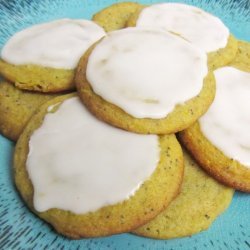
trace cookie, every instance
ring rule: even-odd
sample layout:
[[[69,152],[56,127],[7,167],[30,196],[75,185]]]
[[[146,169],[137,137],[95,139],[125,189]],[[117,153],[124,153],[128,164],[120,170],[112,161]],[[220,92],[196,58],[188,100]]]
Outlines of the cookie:
[[[0,131],[3,135],[12,140],[15,141],[18,139],[26,124],[30,118],[39,106],[43,103],[59,95],[51,94],[52,95],[46,94],[33,93],[15,88],[11,83],[7,82],[2,82],[0,85]]]
[[[184,164],[185,166],[183,182],[180,194],[175,199],[165,210],[154,219],[140,228],[139,228],[132,232],[141,236],[159,239],[169,239],[179,237],[184,237],[193,235],[209,228],[213,221],[229,206],[234,192],[233,190],[221,184],[205,173],[189,155],[184,150]]]
[[[208,111],[199,121],[184,131],[180,132],[180,139],[185,146],[204,169],[211,175],[219,181],[238,190],[245,192],[250,192],[250,175],[249,142],[250,140],[248,131],[249,125],[249,108],[250,82],[250,73],[238,69],[233,67],[223,67],[215,71],[217,86],[217,90],[215,99]],[[245,64],[241,63],[237,66]]]
[[[42,92],[58,92],[67,90],[71,90],[75,88],[74,79],[74,72],[80,57],[91,45],[105,35],[104,30],[92,21],[84,20],[63,19],[41,24],[34,25],[19,32],[13,35],[2,48],[0,64],[0,72],[5,78],[14,83],[17,88],[28,90]]]
[[[231,33],[230,36],[227,27],[217,18],[196,7],[188,5],[176,3],[160,3],[149,6],[142,7],[142,8],[135,11],[127,22],[127,26],[148,27],[161,28],[179,35],[186,39],[194,45],[208,53],[208,65],[211,70],[224,66],[231,62],[235,56],[237,51],[238,45],[237,41]],[[220,36],[217,36],[219,32]]]
[[[37,65],[16,65],[10,64],[0,59],[0,71],[3,76],[15,85],[17,88],[25,90],[40,92],[46,93],[47,92],[54,93],[67,90],[72,90],[75,88],[74,77],[74,70],[56,69],[46,67],[42,67]]]
[[[102,236],[130,231],[147,222],[153,218],[163,210],[177,194],[183,177],[183,157],[181,148],[174,135],[159,136],[159,146],[160,160],[152,175],[148,178],[130,198],[116,204],[104,206],[96,211],[81,214],[56,208],[52,208],[46,211],[39,212],[35,209],[34,200],[34,188],[33,183],[29,177],[27,166],[30,164],[31,158],[28,158],[31,136],[35,135],[44,122],[45,115],[59,112],[64,104],[75,96],[72,95],[58,97],[42,105],[39,110],[31,119],[19,139],[16,146],[14,160],[14,173],[16,186],[25,202],[33,212],[53,226],[58,232],[71,238],[92,237]],[[97,121],[109,129],[118,130],[105,124]],[[68,199],[67,192],[64,192],[63,198],[60,196],[64,200]],[[118,188],[113,186],[114,193],[119,194]],[[69,134],[75,125],[71,127],[66,126]],[[70,169],[65,172],[61,172],[62,175],[67,172],[66,176],[70,176]],[[90,201],[98,199],[99,195],[94,195]],[[46,143],[46,138],[44,135],[42,141]],[[99,178],[97,173],[93,178]],[[74,142],[81,139],[77,135],[77,139]],[[88,150],[91,146],[86,148],[81,150]],[[97,154],[94,159],[99,159]],[[71,169],[74,164],[72,159]],[[66,121],[66,123],[70,121],[69,117]],[[102,152],[106,151],[102,146]],[[127,135],[133,136],[132,132]],[[110,182],[115,183],[113,178]],[[107,143],[105,149],[109,148]],[[60,123],[62,128],[65,125]],[[92,183],[91,175],[90,178],[90,183]],[[47,122],[49,118],[45,117]],[[33,144],[33,153],[35,149]],[[127,132],[120,130],[124,133],[128,133]],[[49,160],[48,156],[45,161]],[[138,173],[133,174],[135,177]],[[64,186],[60,187],[65,190]],[[61,165],[58,169],[62,169]],[[81,105],[82,109],[85,106]],[[55,197],[56,201],[59,198]],[[50,134],[50,137],[54,134]],[[87,202],[86,205],[91,202]]]
[[[250,72],[250,43],[246,41],[243,41],[239,40],[238,43],[238,50],[236,55],[234,59],[230,64],[232,66],[241,69],[241,70]]]
[[[101,26],[107,32],[119,29],[126,27],[126,24],[132,14],[139,9],[142,8],[142,5],[132,2],[122,2],[120,3],[116,3],[105,8],[101,10],[97,13],[93,15],[92,20]]]
[[[199,86],[196,93],[191,98],[187,97],[184,101],[177,101],[178,105],[174,105],[170,98],[176,98],[185,93],[190,93],[191,89],[195,86],[194,81],[189,82],[192,77],[190,72],[189,78],[185,78],[186,69],[182,71],[177,62],[173,62],[176,58],[165,57],[161,50],[158,50],[162,43],[158,47],[158,43],[153,49],[151,42],[148,43],[150,51],[140,51],[136,57],[130,61],[126,58],[114,58],[115,62],[114,67],[106,68],[109,62],[110,58],[107,54],[105,59],[100,59],[100,62],[93,62],[92,65],[99,67],[92,71],[92,75],[98,77],[101,81],[95,84],[95,88],[102,87],[102,91],[110,98],[105,98],[93,90],[93,81],[89,81],[85,72],[90,69],[90,58],[95,59],[96,48],[101,45],[109,42],[108,38],[112,36],[116,37],[121,35],[121,47],[126,46],[125,40],[128,32],[128,38],[138,32],[139,40],[141,30],[136,28],[130,28],[109,33],[109,36],[90,48],[80,60],[76,74],[77,90],[82,100],[92,113],[100,119],[117,127],[138,133],[149,134],[170,134],[182,130],[195,122],[207,109],[212,102],[215,94],[215,84],[213,75],[210,71],[206,76],[207,71],[206,66],[206,60],[199,62],[197,67],[192,67],[193,74],[203,74],[193,78],[200,79]],[[181,44],[187,45],[191,47],[187,42],[177,36],[163,32],[159,32],[162,40],[168,42],[179,38]],[[169,113],[165,113],[165,106],[160,108],[164,114],[157,115],[157,107],[166,101],[170,101],[166,105]],[[166,81],[166,86],[171,85],[168,90],[160,90],[156,85],[156,77],[162,86]],[[144,38],[144,46],[147,46],[147,41],[151,40],[151,31],[142,31],[142,35],[147,34],[150,38]],[[173,71],[177,73],[172,77],[178,79],[176,85],[168,80]],[[164,94],[169,95],[161,101],[157,99],[156,95]],[[159,75],[164,74],[166,78],[158,78],[157,68],[162,69]],[[117,56],[127,50],[122,48],[115,54],[110,54]],[[146,60],[149,64],[145,66],[145,70],[140,67]],[[160,64],[160,57],[169,61]],[[141,50],[140,45],[135,45],[137,51]],[[158,36],[158,31],[152,31],[154,35]],[[139,115],[134,114],[137,107]],[[110,42],[118,50],[119,44],[114,45]],[[140,92],[147,92],[144,97]],[[126,107],[125,108],[129,107],[126,111],[120,104]],[[167,71],[167,63],[171,66]],[[188,62],[187,67],[194,64]],[[112,76],[121,78],[114,80]],[[112,102],[113,97],[118,104]],[[101,72],[100,67],[107,71]],[[178,57],[181,49],[177,50]],[[128,53],[125,57],[130,53],[129,48],[127,48]],[[145,109],[139,107],[144,104]],[[135,90],[140,83],[141,87]],[[194,52],[192,47],[190,54]],[[149,110],[150,114],[144,114]],[[117,61],[121,62],[118,67]],[[182,59],[182,66],[185,67]],[[117,66],[117,71],[113,70]],[[183,80],[178,80],[183,76]],[[113,85],[108,86],[113,81]],[[124,100],[125,103],[119,103]],[[166,76],[167,72],[171,73]],[[132,66],[134,62],[135,68]],[[200,70],[196,69],[200,66]],[[121,69],[121,73],[117,72]],[[164,83],[162,79],[166,79]],[[185,82],[185,86],[181,84]],[[106,53],[104,48],[103,53]],[[156,58],[155,53],[158,53]],[[202,57],[197,55],[197,58]],[[165,65],[164,69],[162,65]],[[141,78],[138,78],[139,74]],[[150,55],[145,54],[150,53]],[[151,88],[151,90],[146,89]]]

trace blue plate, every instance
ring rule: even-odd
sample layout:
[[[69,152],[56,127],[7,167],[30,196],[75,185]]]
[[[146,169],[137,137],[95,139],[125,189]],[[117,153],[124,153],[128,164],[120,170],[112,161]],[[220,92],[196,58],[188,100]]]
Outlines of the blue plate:
[[[116,236],[94,239],[70,240],[55,233],[52,228],[34,215],[28,210],[20,198],[15,189],[12,176],[12,157],[14,144],[0,135],[0,249],[116,249],[170,249],[174,250],[193,249],[236,249],[241,250],[250,249],[250,196],[239,192],[235,193],[234,197],[229,209],[215,221],[209,230],[193,236],[180,239],[168,240],[154,240],[140,237],[128,234],[114,235]],[[73,0],[69,1],[63,0],[8,0],[0,0],[0,49],[11,35],[20,30],[33,24],[66,17],[73,18],[91,18],[92,14],[98,11],[104,7],[118,1],[101,0]],[[187,0],[185,1],[177,1],[195,5],[204,9],[220,17],[229,28],[234,35],[239,39],[250,40],[250,0]],[[138,1],[145,4],[149,4],[157,1]]]

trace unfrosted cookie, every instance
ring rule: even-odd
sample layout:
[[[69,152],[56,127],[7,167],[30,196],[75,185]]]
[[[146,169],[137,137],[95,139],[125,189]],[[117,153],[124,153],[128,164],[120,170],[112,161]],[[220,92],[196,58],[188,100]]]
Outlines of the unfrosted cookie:
[[[112,32],[98,43],[90,48],[80,60],[76,74],[77,89],[82,100],[92,113],[102,120],[115,126],[123,129],[139,133],[150,134],[167,134],[177,132],[189,126],[197,120],[207,109],[213,100],[215,92],[215,84],[213,74],[207,71],[206,59],[206,55],[199,50],[197,50],[181,38],[172,34],[159,31],[135,28],[130,28]],[[166,45],[169,42],[171,46]],[[161,50],[161,46],[165,47]]]
[[[239,40],[238,43],[238,50],[236,55],[234,59],[230,64],[232,66],[240,69],[246,71],[250,72],[250,42],[244,41]]]
[[[132,232],[136,234],[147,237],[159,239],[170,239],[172,238],[189,236],[204,230],[208,229],[212,222],[229,206],[234,192],[233,189],[226,187],[207,175],[184,150],[184,164],[185,166],[183,182],[180,194],[175,199],[166,209],[153,220]]]
[[[137,3],[131,2],[123,2],[119,3],[116,3],[101,10],[97,13],[93,15],[92,20],[94,21],[102,27],[103,27],[106,32],[107,32],[119,29],[126,27],[126,24],[132,14],[139,9],[142,8],[142,5]]]
[[[18,189],[24,200],[33,212],[53,226],[58,232],[71,238],[94,237],[107,235],[130,231],[152,219],[167,206],[177,194],[182,181],[183,171],[183,157],[181,148],[174,135],[158,136],[159,155],[160,159],[153,173],[139,188],[130,198],[116,204],[104,206],[98,210],[82,214],[77,211],[77,213],[67,210],[52,208],[46,211],[39,212],[35,209],[34,200],[34,189],[32,180],[36,177],[41,170],[28,173],[27,165],[30,172],[31,156],[37,151],[34,142],[46,144],[46,135],[42,135],[42,140],[38,140],[34,139],[32,143],[32,152],[29,152],[29,145],[32,137],[37,135],[37,131],[45,122],[44,117],[55,114],[61,111],[61,107],[67,107],[66,102],[71,101],[74,95],[67,95],[69,96],[58,97],[41,106],[39,110],[32,118],[26,127],[19,139],[15,149],[14,166],[15,181]],[[61,164],[59,168],[53,165],[48,169],[55,169],[55,182],[60,182],[60,178],[65,178],[65,185],[68,183],[67,178],[71,178],[72,174],[70,172],[76,163],[77,154],[70,162]],[[60,122],[60,128],[65,127],[69,136],[78,126],[78,121],[70,120],[75,115],[70,112],[64,123],[68,124],[75,123],[70,127]],[[62,184],[61,191],[63,194],[50,200],[50,202],[58,201],[63,202],[69,198],[67,194],[67,187]],[[110,180],[113,193],[119,195],[120,190],[119,183],[114,179]],[[92,177],[101,182],[104,176],[99,174],[102,170],[95,174],[87,177],[90,183],[86,182],[86,186],[92,184]],[[58,125],[54,122],[52,125],[55,130],[56,134],[50,133],[48,138],[54,138],[59,132],[59,140],[63,137],[56,128]],[[99,192],[89,199],[92,199],[81,204],[87,206],[97,200],[100,194]],[[97,120],[99,124],[109,130],[116,130],[113,134],[120,133],[119,130]],[[100,159],[100,167],[108,167],[107,162],[95,155],[92,156],[96,159]],[[105,147],[101,142],[102,152],[109,152],[109,142],[105,142]],[[81,178],[79,172],[69,183],[78,183],[77,178]],[[46,165],[53,161],[54,157],[46,156]],[[81,148],[81,152],[89,150],[93,145],[90,143],[87,147]],[[126,132],[121,130],[122,133],[128,133],[128,136],[144,136],[148,137],[148,135],[138,135]],[[78,135],[76,139],[72,138],[75,144],[81,139]],[[42,200],[46,193],[37,193]],[[70,164],[70,168],[64,170],[64,164]],[[82,109],[85,107],[80,103],[76,109]],[[59,178],[56,173],[60,170],[62,171]],[[77,200],[66,205],[73,206]],[[60,146],[67,147],[63,140]],[[119,150],[115,148],[116,153],[115,156],[119,155]],[[116,173],[123,176],[121,169]],[[106,133],[101,133],[100,136],[105,137]],[[72,143],[68,147],[68,149],[74,146]],[[140,173],[136,172],[132,176],[136,176]],[[96,130],[92,125],[89,129]],[[46,127],[49,117],[46,117]],[[62,152],[62,154],[67,156],[67,152]],[[58,158],[58,154],[52,154]],[[81,164],[87,164],[84,160]],[[30,179],[29,173],[33,173]],[[101,198],[105,193],[101,192]],[[84,126],[89,126],[87,122]],[[121,144],[121,140],[116,143]],[[113,159],[115,157],[111,157],[109,161]],[[37,181],[41,180],[40,176]],[[141,157],[145,158],[145,154]],[[52,185],[53,181],[48,186]]]
[[[95,42],[105,35],[104,30],[92,21],[85,20],[61,19],[42,24],[38,24],[25,29],[13,35],[2,48],[0,64],[0,72],[5,78],[14,83],[17,88],[28,90],[42,92],[58,92],[66,90],[70,90],[75,88],[74,79],[74,71],[81,55]]]
[[[217,85],[216,98],[206,114],[196,123],[184,131],[180,132],[180,138],[182,142],[204,169],[215,178],[221,182],[236,189],[246,192],[250,192],[250,139],[248,130],[250,125],[249,119],[250,115],[249,111],[250,81],[250,73],[233,67],[223,67],[215,71]],[[237,66],[245,64],[242,62]]]
[[[160,28],[167,31],[170,31],[181,36],[186,39],[194,45],[208,53],[208,64],[211,69],[215,69],[228,64],[232,61],[236,54],[238,45],[237,41],[231,33],[230,35],[227,28],[217,17],[213,16],[199,8],[193,6],[177,3],[160,3],[149,6],[146,6],[136,10],[131,16],[126,25],[129,26]]]
[[[15,87],[9,82],[1,82],[0,85],[0,131],[3,135],[12,140],[15,141],[18,139],[26,124],[32,115],[41,104],[59,95],[51,94],[46,94],[32,93],[27,91],[21,90]]]

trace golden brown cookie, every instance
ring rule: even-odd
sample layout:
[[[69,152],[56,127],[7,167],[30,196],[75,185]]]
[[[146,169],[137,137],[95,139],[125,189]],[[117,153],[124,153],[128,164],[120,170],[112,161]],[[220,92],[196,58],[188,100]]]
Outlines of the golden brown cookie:
[[[208,53],[208,65],[211,70],[224,66],[231,62],[234,58],[237,52],[238,46],[238,42],[234,37],[232,34],[230,34],[227,45],[226,47],[213,52]],[[141,6],[143,7],[139,8],[132,14],[127,22],[127,26],[130,27],[135,27],[136,23],[141,11],[145,8],[145,6]]]
[[[8,138],[14,141],[18,139],[26,124],[32,115],[39,106],[43,103],[59,95],[52,94],[54,95],[45,94],[33,93],[15,88],[11,83],[7,82],[2,82],[0,85],[0,133],[1,133]]]
[[[215,94],[215,82],[213,74],[210,71],[204,80],[203,88],[197,96],[185,102],[185,104],[176,106],[174,110],[163,119],[137,118],[130,115],[114,104],[108,102],[93,92],[91,86],[86,77],[86,69],[89,56],[94,48],[93,45],[84,55],[80,60],[77,70],[75,80],[77,85],[77,89],[81,99],[91,112],[100,119],[119,128],[126,130],[144,134],[167,134],[174,133],[188,127],[196,121],[201,115],[205,113],[212,102]]]
[[[211,175],[219,181],[224,184],[239,190],[246,192],[250,192],[250,169],[239,163],[238,161],[231,159],[223,154],[224,153],[217,148],[205,137],[200,129],[199,122],[197,122],[187,129],[179,133],[179,138],[183,144],[193,156],[197,161],[200,165],[203,168]]]
[[[17,87],[21,89],[33,91],[44,92],[58,92],[67,90],[71,90],[75,88],[74,77],[74,70],[58,69],[48,67],[44,67],[37,65],[13,65],[6,62],[0,59],[0,73]]]
[[[237,161],[230,158],[226,156],[208,140],[202,132],[200,128],[199,122],[197,122],[184,131],[180,132],[179,136],[181,141],[194,157],[206,171],[219,181],[229,186],[241,191],[246,192],[250,192],[250,169],[245,166]],[[241,70],[250,72],[249,65],[249,56],[248,52],[249,48],[249,44],[240,41],[240,44],[239,50],[236,57],[232,63],[232,65]]]
[[[104,207],[96,211],[85,214],[75,214],[71,212],[58,209],[51,209],[45,212],[36,212],[33,205],[33,187],[28,175],[26,168],[26,162],[29,151],[29,139],[35,130],[40,127],[47,112],[56,112],[58,105],[51,110],[47,108],[60,103],[74,95],[68,95],[55,98],[42,105],[39,110],[31,119],[19,139],[16,146],[14,160],[14,171],[16,186],[24,200],[33,212],[53,226],[58,232],[71,238],[94,237],[109,235],[124,232],[130,231],[144,224],[155,217],[160,212],[168,206],[168,205],[177,194],[179,190],[183,175],[183,156],[181,148],[174,135],[159,136],[159,143],[161,150],[160,160],[155,171],[149,179],[145,181],[135,194],[127,200],[121,203]]]
[[[154,219],[140,228],[136,229],[133,233],[147,237],[161,239],[170,239],[172,238],[189,236],[209,228],[212,223],[229,205],[233,196],[234,190],[220,184],[215,180],[207,175],[184,150],[184,164],[185,166],[183,182],[180,194],[175,199],[165,210]]]
[[[235,67],[244,71],[246,71],[250,72],[250,42],[244,41],[239,40],[238,43],[238,50],[236,55],[234,59],[230,64],[231,66]]]
[[[140,4],[132,2],[123,2],[119,3],[116,3],[105,8],[93,15],[92,20],[94,21],[102,27],[103,27],[106,32],[107,32],[119,29],[126,27],[126,24],[131,15],[136,11],[142,7]]]

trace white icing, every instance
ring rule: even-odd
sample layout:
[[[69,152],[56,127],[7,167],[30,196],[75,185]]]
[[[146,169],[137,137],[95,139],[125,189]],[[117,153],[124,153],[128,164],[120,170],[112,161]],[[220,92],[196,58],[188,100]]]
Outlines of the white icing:
[[[172,111],[177,104],[182,104],[199,93],[203,84],[203,80],[207,73],[207,59],[206,54],[195,48],[189,43],[178,36],[164,32],[139,28],[128,28],[122,30],[111,32],[97,45],[89,57],[86,74],[87,78],[95,93],[99,95],[108,101],[118,106],[131,115],[138,118],[163,118]]]
[[[232,67],[224,67],[215,71],[215,73],[217,88],[215,100],[205,115],[201,117],[200,122],[201,130],[208,140],[224,153],[227,157],[237,160],[245,166],[250,168],[250,135],[249,131],[250,125],[250,73],[244,72]]]
[[[13,35],[7,42],[3,48],[1,54],[2,59],[7,62],[14,65],[31,64],[39,65],[47,67],[67,69],[74,69],[83,53],[95,42],[105,35],[105,33],[103,29],[92,21],[84,20],[62,19],[46,23],[35,25],[19,32]]]
[[[98,120],[89,113],[79,99],[77,97],[65,100],[55,113],[48,113],[45,117],[43,124],[33,134],[30,139],[29,144],[30,149],[27,160],[27,170],[34,188],[34,206],[37,211],[42,212],[52,208],[57,208],[70,211],[77,214],[91,212],[103,207],[121,202],[129,198],[154,171],[158,163],[160,154],[160,149],[158,143],[158,137],[155,135],[141,135],[127,132],[110,126]]]
[[[136,24],[138,27],[142,27],[161,28],[167,31],[171,31],[179,34],[183,37],[188,40],[196,46],[206,52],[210,52],[215,51],[226,46],[228,40],[229,34],[228,28],[224,25],[220,19],[196,7],[183,4],[175,3],[162,3],[152,5],[143,9],[139,16]]]
[[[52,112],[56,106],[57,106],[61,103],[56,103],[56,104],[49,106],[47,109],[48,112]]]

